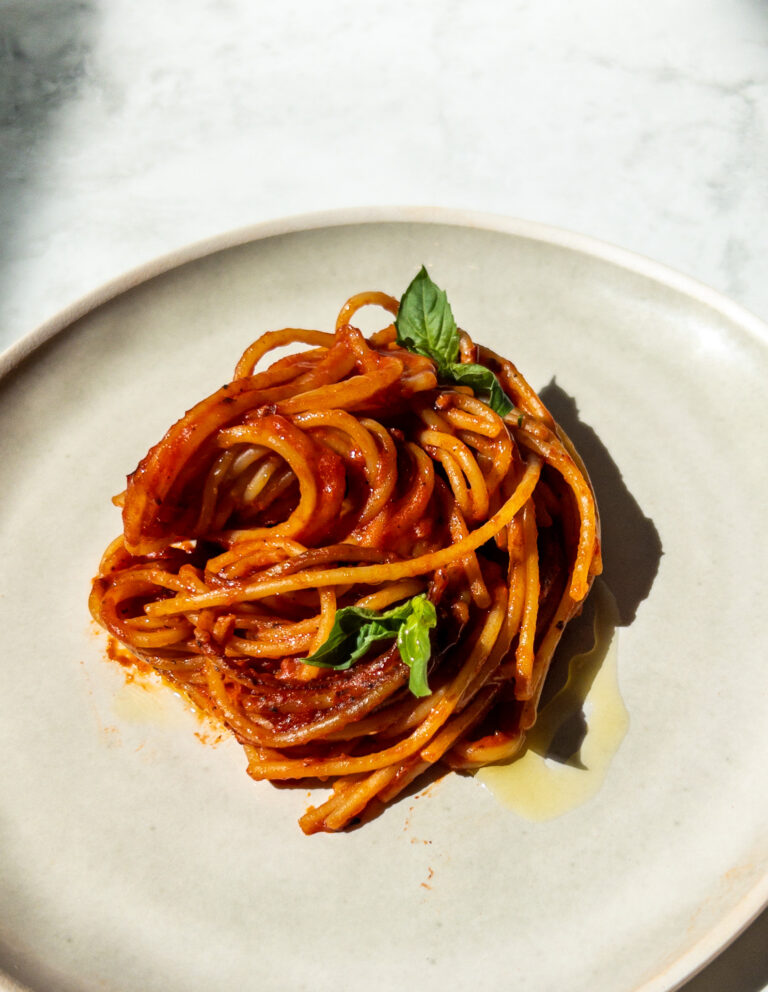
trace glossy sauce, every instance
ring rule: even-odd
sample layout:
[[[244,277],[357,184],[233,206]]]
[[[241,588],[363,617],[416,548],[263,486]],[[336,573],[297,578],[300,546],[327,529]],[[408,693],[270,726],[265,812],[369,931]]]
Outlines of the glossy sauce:
[[[527,819],[541,821],[555,818],[587,802],[598,792],[628,729],[629,717],[619,691],[617,672],[617,640],[615,631],[618,615],[616,603],[606,584],[598,578],[587,603],[593,612],[594,647],[571,656],[564,684],[542,705],[536,724],[528,735],[525,748],[518,758],[506,765],[488,766],[477,771],[476,776],[503,804]]]

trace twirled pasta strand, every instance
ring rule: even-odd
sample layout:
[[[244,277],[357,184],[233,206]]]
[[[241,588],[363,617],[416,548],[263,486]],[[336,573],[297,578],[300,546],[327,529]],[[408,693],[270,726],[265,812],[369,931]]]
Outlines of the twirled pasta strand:
[[[392,799],[433,762],[467,769],[513,756],[535,718],[539,694],[558,640],[601,568],[599,522],[591,486],[576,451],[513,364],[460,335],[460,360],[483,363],[494,371],[516,409],[503,419],[467,387],[439,385],[435,364],[398,346],[393,324],[366,339],[351,323],[360,307],[375,304],[396,315],[397,301],[383,293],[361,293],[343,304],[334,333],[290,328],[266,333],[249,346],[236,365],[234,380],[191,408],[139,464],[121,498],[124,532],[105,552],[90,598],[91,613],[113,636],[231,730],[246,749],[249,775],[258,779],[334,778],[331,796],[300,820],[304,831],[339,830],[367,809]],[[419,700],[407,691],[408,672],[392,642],[380,644],[346,671],[319,668],[303,662],[328,639],[339,609],[348,606],[382,611],[425,592],[439,613],[429,672],[431,695]],[[309,345],[257,373],[258,362],[275,347]]]

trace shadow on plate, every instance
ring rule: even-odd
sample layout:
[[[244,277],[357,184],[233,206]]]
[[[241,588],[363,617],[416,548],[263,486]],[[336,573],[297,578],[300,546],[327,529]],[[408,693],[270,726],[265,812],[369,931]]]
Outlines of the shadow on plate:
[[[768,987],[768,910],[765,910],[744,933],[697,975],[680,988],[678,992],[724,992],[724,990],[738,990],[738,992],[761,992]]]
[[[600,513],[604,570],[600,580],[609,593],[610,609],[599,608],[596,588],[586,602],[582,613],[569,624],[565,631],[549,673],[541,701],[541,710],[556,700],[556,706],[548,706],[548,715],[556,714],[557,726],[549,727],[546,734],[535,734],[528,746],[550,759],[583,769],[580,750],[588,729],[584,709],[586,698],[606,656],[616,626],[627,627],[634,621],[640,604],[649,594],[657,573],[662,554],[661,540],[653,521],[645,515],[625,484],[618,466],[594,430],[580,419],[576,401],[553,380],[540,393],[541,398],[574,444],[584,461],[594,488]]]
[[[552,380],[540,393],[542,400],[571,439],[585,462],[596,494],[601,519],[604,562],[603,578],[616,601],[619,626],[628,626],[634,621],[639,604],[648,596],[659,567],[662,551],[660,537],[652,520],[646,516],[624,483],[620,470],[601,440],[591,427],[580,420],[576,401]]]
[[[657,573],[662,553],[660,537],[652,520],[645,515],[625,484],[618,466],[593,429],[580,420],[575,400],[559,387],[554,380],[541,391],[541,397],[559,423],[570,437],[584,460],[595,490],[601,517],[604,566],[601,591],[596,588],[586,602],[583,611],[566,628],[545,685],[540,708],[547,706],[545,733],[533,733],[518,757],[529,748],[545,757],[572,767],[584,769],[580,753],[588,728],[583,705],[604,660],[616,626],[629,626],[634,620],[641,602],[648,596]],[[438,765],[421,776],[400,794],[396,802],[402,803],[427,789],[448,772]],[[353,829],[377,817],[384,809],[376,803],[371,803],[360,818],[346,829]],[[610,601],[609,609],[604,608],[606,599]]]

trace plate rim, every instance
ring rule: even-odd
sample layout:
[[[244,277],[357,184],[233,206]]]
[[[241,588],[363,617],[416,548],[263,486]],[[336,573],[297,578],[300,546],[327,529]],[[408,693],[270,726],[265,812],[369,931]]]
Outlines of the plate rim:
[[[755,337],[763,348],[768,348],[768,322],[709,285],[649,257],[600,239],[564,228],[529,219],[486,212],[435,206],[393,206],[350,207],[308,212],[255,222],[189,243],[157,256],[120,274],[70,303],[0,353],[0,380],[34,351],[68,326],[114,298],[162,274],[212,254],[268,238],[326,228],[383,223],[411,223],[464,227],[500,233],[567,248],[646,277],[710,307]]]
[[[768,350],[768,322],[705,283],[646,256],[592,236],[529,219],[486,212],[435,206],[390,205],[347,207],[302,213],[255,222],[186,244],[133,267],[72,302],[0,352],[0,383],[34,352],[83,317],[117,297],[165,273],[218,252],[278,236],[339,227],[405,223],[462,227],[494,232],[569,249],[645,277],[709,307],[754,337],[762,348]],[[768,873],[693,945],[655,975],[636,986],[632,992],[674,992],[724,952],[768,906]],[[0,989],[22,990],[10,975],[0,972]]]

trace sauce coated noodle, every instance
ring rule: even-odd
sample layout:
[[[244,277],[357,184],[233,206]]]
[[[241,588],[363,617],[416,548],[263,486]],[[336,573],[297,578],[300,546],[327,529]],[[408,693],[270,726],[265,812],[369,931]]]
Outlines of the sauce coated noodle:
[[[440,385],[435,363],[398,345],[392,324],[366,339],[353,325],[358,308],[372,303],[396,315],[398,302],[382,293],[362,293],[345,303],[334,332],[290,329],[263,334],[240,358],[232,381],[191,408],[144,457],[116,502],[122,506],[123,532],[106,550],[90,598],[91,614],[118,640],[204,711],[223,721],[244,747],[251,777],[261,780],[331,780],[331,797],[299,820],[305,833],[338,830],[377,810],[437,761],[456,769],[473,769],[514,756],[534,722],[541,689],[561,632],[582,602],[601,567],[598,517],[589,481],[575,449],[514,365],[461,334],[461,362],[478,362],[493,371],[514,408],[503,419],[468,387]],[[303,661],[327,640],[339,610],[348,605],[382,611],[424,593],[438,612],[428,669],[430,695],[419,699],[408,691],[409,672],[393,642],[380,640],[348,670],[318,668]],[[257,372],[256,364],[273,348],[299,344],[308,347]]]

